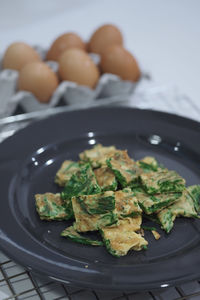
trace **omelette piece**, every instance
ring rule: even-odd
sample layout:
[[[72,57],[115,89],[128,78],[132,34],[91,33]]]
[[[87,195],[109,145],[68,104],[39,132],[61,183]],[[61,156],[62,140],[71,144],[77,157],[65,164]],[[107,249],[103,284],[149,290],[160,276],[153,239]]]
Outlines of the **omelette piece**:
[[[62,164],[60,168],[57,172],[55,178],[55,183],[62,187],[66,185],[66,184],[70,179],[72,175],[76,173],[79,169],[79,163],[71,161],[72,160],[65,160]]]
[[[71,210],[69,211],[64,202],[61,198],[59,193],[55,194],[51,193],[46,193],[44,194],[37,194],[35,195],[36,205],[36,209],[40,217],[40,219],[45,220],[67,220],[71,218],[72,217],[71,212]]]
[[[189,186],[187,189],[189,193],[192,198],[194,203],[195,209],[199,214],[200,210],[200,185],[192,185],[194,186]]]
[[[136,199],[135,195],[130,188],[126,188],[122,190],[120,190],[115,192],[115,206],[116,212],[119,218],[131,217],[135,216],[140,215],[142,214],[142,210],[139,205],[138,202],[137,197]]]
[[[137,184],[138,177],[141,172],[141,170],[138,166],[128,155],[126,150],[122,151],[118,149],[106,162],[108,166],[114,173],[117,179],[123,188],[124,187],[130,186],[136,184]]]
[[[143,158],[144,159],[139,160],[136,162],[138,165],[143,171],[144,172],[149,172],[154,171],[154,172],[158,170],[159,166],[158,162],[157,161],[154,157],[147,156]]]
[[[155,213],[166,207],[170,205],[176,201],[181,197],[182,193],[165,193],[161,194],[149,195],[144,192],[140,191],[141,192],[136,192],[135,195],[137,199],[139,204],[142,209],[147,215]]]
[[[93,168],[97,168],[101,166],[106,164],[106,160],[110,155],[116,151],[116,150],[115,146],[111,146],[107,147],[100,145],[102,144],[96,144],[92,149],[86,150],[79,154],[80,160],[84,161],[85,162],[90,162]]]
[[[157,231],[155,227],[143,226],[140,228],[143,230],[151,231],[153,235],[156,240],[160,239],[161,236],[160,235]]]
[[[74,228],[79,232],[95,231],[102,227],[110,225],[117,222],[118,220],[117,214],[114,211],[115,203],[115,199],[112,191],[108,192],[109,191],[96,195],[85,195],[72,198],[72,203],[75,219]]]
[[[121,220],[115,225],[110,226],[102,228],[101,228],[100,232],[102,236],[105,245],[109,253],[117,257],[124,256],[128,253],[129,250],[132,250],[139,251],[146,248],[148,244],[148,242],[139,234],[133,230],[138,227],[137,226],[134,228],[134,219],[136,218],[126,218],[122,220]],[[140,228],[139,226],[138,231]],[[138,218],[137,216],[136,219]]]
[[[161,223],[161,227],[168,233],[170,232],[173,227],[175,218],[180,216],[197,218],[199,216],[198,215],[195,209],[195,204],[193,199],[190,194],[189,189],[190,191],[190,187],[187,189],[185,189],[181,197],[178,201],[166,208],[161,211],[157,214],[158,219]]]
[[[66,200],[70,199],[74,196],[81,195],[86,195],[100,193],[101,189],[97,182],[93,171],[89,163],[83,165],[82,166],[81,164],[79,170],[74,174],[73,174],[68,182],[65,186],[63,191],[61,194],[62,199]]]
[[[82,208],[85,212],[92,215],[95,214],[103,214],[114,210],[115,208],[115,195],[113,191],[108,191],[98,194],[77,196],[76,199]]]
[[[170,171],[166,169],[162,170],[155,172],[142,173],[140,176],[141,183],[143,187],[148,194],[153,194],[171,192],[181,192],[184,190],[185,186],[185,181],[178,173],[174,171]]]
[[[73,226],[69,226],[71,227],[67,227],[64,231],[61,232],[61,236],[68,238],[75,242],[87,245],[99,246],[103,246],[103,242],[98,240],[93,240],[80,235],[74,228]]]
[[[153,235],[156,240],[160,239],[161,236],[160,235],[156,230],[152,230],[152,233]]]
[[[138,232],[138,234],[141,229],[142,219],[142,215],[136,215],[138,216],[131,217],[127,217],[126,220],[128,220],[131,225],[132,231]],[[121,220],[125,220],[124,219],[120,219],[119,222],[120,225]]]
[[[94,170],[94,173],[96,177],[97,182],[101,188],[102,191],[115,191],[117,188],[117,181],[113,172],[107,166],[103,166],[99,168]]]

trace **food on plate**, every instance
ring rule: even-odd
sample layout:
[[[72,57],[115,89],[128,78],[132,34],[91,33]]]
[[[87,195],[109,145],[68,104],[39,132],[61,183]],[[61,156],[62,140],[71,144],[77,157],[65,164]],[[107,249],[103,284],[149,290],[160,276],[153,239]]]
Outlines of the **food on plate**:
[[[115,212],[115,199],[114,192],[110,191],[105,192],[92,195],[83,195],[72,197],[72,205],[74,213],[75,219],[76,220],[74,224],[75,228],[78,232],[83,232],[94,231],[98,230],[103,227],[111,225],[117,222],[118,218]]]
[[[51,193],[47,193],[43,194],[37,194],[35,195],[36,203],[36,207],[37,211],[40,216],[41,219],[46,220],[61,220],[68,219],[68,212],[66,208],[65,204],[61,197],[59,193],[55,194]]]
[[[88,245],[99,246],[103,246],[103,242],[99,240],[93,240],[87,237],[83,236],[82,236],[75,230],[73,226],[71,226],[65,229],[65,230],[61,232],[61,236],[66,237],[72,240],[73,241],[83,244]]]
[[[97,182],[99,185],[102,191],[104,191],[108,190],[115,191],[117,188],[117,181],[113,172],[107,166],[103,166],[94,170],[94,172]]]
[[[139,205],[137,198],[136,199],[134,192],[130,189],[132,188],[124,188],[123,190],[119,190],[115,192],[115,209],[117,214],[120,218],[133,217],[138,216],[142,214],[142,210]]]
[[[105,49],[102,53],[101,57],[100,68],[103,73],[111,73],[119,76],[121,79],[136,82],[140,79],[141,73],[140,69],[136,60],[132,54],[121,46],[122,45],[112,45]]]
[[[162,236],[158,233],[156,228],[155,227],[143,226],[142,225],[140,232],[143,237],[144,235],[144,230],[151,231],[151,232],[156,240],[160,239],[161,237]]]
[[[74,82],[78,84],[87,86],[91,88],[95,88],[100,76],[99,71],[97,67],[89,55],[84,51],[80,49],[72,48],[70,49],[65,51],[60,57],[58,63],[59,61],[59,75],[62,80],[70,81]]]
[[[180,193],[173,192],[171,193],[163,193],[151,195],[148,194],[141,189],[142,190],[137,189],[135,192],[135,194],[143,211],[148,215],[149,214],[155,213],[175,202],[176,200],[180,198],[182,194]]]
[[[61,192],[56,194],[48,193],[35,195],[36,205],[36,209],[41,219],[49,221],[54,220],[65,221],[70,219],[73,223],[61,232],[61,236],[82,244],[100,246],[104,245],[109,253],[117,257],[124,256],[131,250],[140,251],[147,248],[148,242],[144,236],[144,230],[150,230],[156,240],[160,239],[160,235],[156,228],[142,225],[142,220],[146,218],[150,219],[160,225],[168,234],[173,227],[175,218],[179,216],[197,218],[200,210],[200,185],[186,187],[185,181],[177,172],[166,169],[164,166],[160,165],[154,157],[148,157],[135,161],[129,157],[127,150],[120,150],[113,146],[103,146],[99,144],[78,154],[80,159],[77,163],[70,160],[65,160],[56,174],[55,181],[62,189]],[[94,239],[87,235],[91,232],[96,232],[98,238]]]
[[[55,179],[55,183],[56,183],[60,186],[65,186],[70,179],[72,175],[76,173],[79,169],[79,164],[80,163],[69,160],[65,160],[62,164],[60,168],[56,174]]]
[[[162,169],[155,172],[150,172],[141,174],[140,177],[141,182],[147,194],[152,194],[172,192],[181,192],[184,190],[185,186],[185,180],[178,173],[174,171],[170,171],[166,169]]]
[[[104,243],[109,253],[113,255],[118,257],[126,255],[127,253],[130,249],[132,250],[139,251],[147,248],[148,242],[140,235],[142,234],[137,233],[133,230],[134,226],[134,220],[127,218],[128,219],[119,220],[118,224],[116,225],[109,226],[101,229],[100,232],[101,232]],[[135,229],[137,230],[140,228],[136,227]]]
[[[162,166],[158,164],[157,160],[153,157],[148,156],[136,162],[138,165],[143,171],[144,172],[157,171],[159,167],[160,169],[161,167]]]
[[[137,186],[138,179],[139,173],[140,175],[141,170],[135,162],[128,156],[127,151],[124,151],[118,150],[109,158],[108,158],[106,162],[108,167],[113,171],[117,179],[118,180],[122,187],[124,187],[136,184]]]
[[[187,189],[187,190],[191,197],[192,197],[195,209],[199,214],[200,210],[199,202],[200,192],[200,186],[198,185],[191,185],[193,186],[189,186]]]
[[[78,48],[84,50],[86,50],[86,46],[82,39],[76,34],[74,33],[66,33],[61,35],[52,43],[52,44],[50,48],[47,53],[46,58],[48,60],[53,60],[58,61],[61,54],[66,50],[72,48]]]
[[[160,239],[161,236],[160,235],[156,230],[153,230],[151,231],[153,235],[156,240]]]
[[[5,52],[2,63],[3,68],[6,69],[11,69],[19,71],[20,70],[27,64],[33,62],[37,62],[41,61],[40,57],[36,51],[30,46],[25,43],[21,42],[15,42],[10,45]]]
[[[122,45],[123,43],[123,38],[122,34],[119,29],[115,26],[110,24],[106,24],[98,28],[92,35],[90,39],[88,44],[89,52],[100,54],[109,46],[112,45]]]
[[[91,167],[96,168],[106,164],[106,162],[107,158],[113,154],[116,150],[115,146],[113,146],[105,147],[99,144],[96,144],[92,149],[86,150],[84,151],[79,154],[80,160],[84,162],[88,162],[93,166]]]
[[[68,199],[74,196],[81,195],[79,194],[86,195],[95,194],[101,192],[101,189],[97,182],[94,172],[90,164],[89,163],[83,164],[80,163],[80,166],[77,172],[71,176],[70,180],[68,181],[63,190],[62,195],[63,199]]]
[[[189,187],[183,191],[182,196],[173,204],[164,209],[157,214],[158,219],[160,222],[162,227],[167,233],[170,232],[173,227],[175,218],[180,216],[197,218],[198,216],[198,212],[195,207],[197,207],[196,203],[195,203],[197,198],[199,203],[200,195],[200,186],[191,186]]]
[[[18,82],[18,86],[19,90],[27,91],[32,93],[41,103],[47,103],[56,89],[58,85],[58,79],[56,75],[51,69],[48,65],[42,62],[34,62],[26,65],[20,70]]]

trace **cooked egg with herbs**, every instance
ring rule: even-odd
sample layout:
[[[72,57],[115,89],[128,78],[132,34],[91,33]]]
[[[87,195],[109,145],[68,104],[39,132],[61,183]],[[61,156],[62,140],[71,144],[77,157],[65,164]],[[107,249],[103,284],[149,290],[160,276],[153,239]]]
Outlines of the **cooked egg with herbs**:
[[[102,54],[102,53],[108,46],[113,45],[122,45],[123,43],[123,39],[122,34],[119,29],[115,26],[110,24],[106,24],[98,28],[93,34],[90,39],[88,47],[89,48],[89,52],[97,53],[98,54]]]
[[[4,55],[2,65],[4,69],[11,69],[19,71],[20,70],[28,63],[33,62],[37,62],[41,60],[39,54],[30,46],[25,43],[21,42],[14,42],[16,43],[12,43],[7,49]]]
[[[100,68],[103,73],[110,73],[115,74],[122,78],[124,80],[129,80],[134,82],[138,81],[141,75],[141,73],[137,62],[133,55],[128,51],[121,46],[117,45],[113,45],[108,48],[105,49],[101,56]]]
[[[55,73],[52,71],[48,65],[42,62],[34,62],[28,64],[22,68],[19,74],[18,85],[19,90],[27,91],[32,93],[39,101],[43,103],[47,103],[50,99],[53,93],[54,92],[58,85],[58,79]]]
[[[58,61],[61,54],[68,49],[73,48],[78,48],[84,50],[86,49],[86,46],[82,39],[76,34],[74,33],[65,33],[57,38],[53,43],[47,53],[46,59],[49,60],[53,60]]]
[[[151,247],[151,243],[146,240],[144,231],[151,231],[157,241],[162,236],[157,232],[157,228],[143,225],[142,222],[149,219],[156,221],[166,233],[170,232],[174,226],[174,222],[177,217],[199,218],[200,200],[200,185],[186,186],[185,181],[178,173],[169,170],[162,165],[153,157],[145,157],[137,161],[129,157],[127,150],[120,150],[113,146],[103,146],[99,144],[78,154],[80,159],[77,163],[70,160],[65,160],[57,172],[55,178],[55,183],[59,185],[62,189],[60,193],[52,193],[36,194],[35,199],[36,209],[41,220],[56,221],[62,221],[71,220],[71,224],[59,234],[62,236],[80,244],[98,246],[105,246],[106,250],[112,255],[118,257],[125,256],[130,251],[139,251],[146,250],[148,245]],[[96,232],[96,239],[88,237],[87,232]]]
[[[87,86],[94,89],[99,79],[99,71],[97,67],[94,63],[89,55],[84,51],[80,49],[76,49],[74,48],[66,51],[62,54],[59,60],[59,70],[58,72],[61,79],[63,80],[75,82],[78,84]]]

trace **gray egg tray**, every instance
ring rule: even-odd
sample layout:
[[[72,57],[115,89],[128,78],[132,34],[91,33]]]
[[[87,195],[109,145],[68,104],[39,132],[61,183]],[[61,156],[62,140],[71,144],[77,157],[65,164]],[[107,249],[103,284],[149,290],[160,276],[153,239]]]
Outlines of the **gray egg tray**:
[[[18,77],[18,71],[5,69],[1,69],[1,65],[3,54],[0,58],[0,118],[12,115],[16,110],[19,105],[25,113],[44,110],[53,107],[58,106],[61,101],[64,106],[75,106],[84,104],[89,106],[97,101],[101,101],[101,99],[107,99],[108,102],[114,98],[127,99],[133,92],[138,83],[121,80],[118,76],[111,74],[103,74],[100,78],[98,84],[94,90],[88,87],[79,85],[73,82],[67,81],[62,81],[53,94],[50,100],[47,104],[40,103],[32,93],[24,91],[18,91],[17,87]],[[47,51],[39,46],[34,47],[44,61]],[[58,68],[57,62],[53,61],[47,61],[46,63],[51,67],[54,72],[57,72]],[[97,65],[100,60],[99,56],[91,53],[90,56]]]

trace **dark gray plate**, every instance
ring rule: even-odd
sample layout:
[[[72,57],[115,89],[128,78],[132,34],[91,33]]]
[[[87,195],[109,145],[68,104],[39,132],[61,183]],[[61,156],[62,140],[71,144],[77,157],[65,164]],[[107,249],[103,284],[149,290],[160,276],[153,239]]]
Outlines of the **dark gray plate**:
[[[173,115],[157,112],[127,108],[99,108],[58,114],[47,119],[35,123],[20,131],[0,145],[0,182],[1,198],[0,221],[0,247],[7,255],[27,268],[56,280],[87,288],[118,290],[142,290],[176,285],[182,282],[200,278],[200,222],[196,220],[180,218],[176,221],[173,231],[168,235],[160,230],[162,236],[159,241],[155,241],[150,232],[145,233],[149,244],[148,251],[136,252],[132,251],[126,257],[116,258],[107,253],[104,247],[95,247],[77,244],[59,236],[60,232],[71,223],[69,222],[46,222],[40,220],[35,210],[34,193],[55,192],[59,190],[53,182],[55,173],[64,159],[78,159],[78,153],[96,143],[101,143],[105,145],[114,145],[122,149],[128,149],[130,156],[137,159],[147,155],[152,155],[169,168],[176,170],[186,179],[188,184],[200,184],[200,124],[190,120]]]

